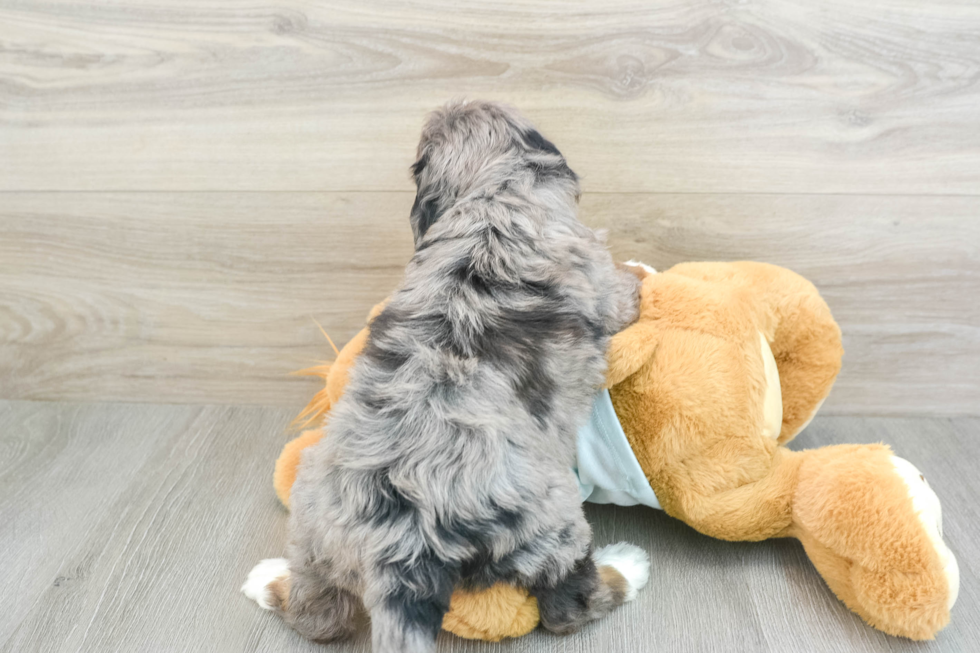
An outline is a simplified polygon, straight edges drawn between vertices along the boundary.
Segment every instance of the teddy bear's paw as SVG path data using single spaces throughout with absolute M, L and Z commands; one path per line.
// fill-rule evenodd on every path
M 262 608 L 268 610 L 281 609 L 288 596 L 288 591 L 284 591 L 285 583 L 289 579 L 290 573 L 287 560 L 283 558 L 261 560 L 250 572 L 241 590 L 247 597 L 255 601 Z
M 914 510 L 938 555 L 948 582 L 949 594 L 949 608 L 953 606 L 957 598 L 959 587 L 959 571 L 956 559 L 943 540 L 941 505 L 939 499 L 919 470 L 907 460 L 892 455 L 891 460 L 896 472 L 905 484 L 913 504 Z
M 650 562 L 648 554 L 642 548 L 623 542 L 608 545 L 596 551 L 593 556 L 595 564 L 599 567 L 605 566 L 612 567 L 624 577 L 628 584 L 625 601 L 631 601 L 636 598 L 638 591 L 646 585 L 649 579 L 650 569 Z

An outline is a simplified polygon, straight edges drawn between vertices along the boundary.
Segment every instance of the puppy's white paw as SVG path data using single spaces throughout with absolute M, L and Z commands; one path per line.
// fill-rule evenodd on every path
M 630 260 L 625 263 L 625 265 L 636 267 L 640 267 L 644 269 L 648 274 L 656 274 L 656 270 L 654 268 L 643 263 L 635 260 Z
M 631 601 L 636 598 L 638 591 L 646 585 L 649 579 L 650 569 L 650 562 L 649 557 L 643 549 L 625 542 L 621 542 L 603 547 L 595 552 L 593 557 L 596 566 L 608 566 L 614 568 L 626 579 L 628 586 L 625 601 Z
M 247 597 L 257 602 L 260 607 L 267 610 L 273 609 L 272 596 L 268 586 L 275 581 L 288 578 L 290 574 L 287 560 L 283 558 L 261 560 L 250 572 L 241 590 Z
M 959 571 L 956 559 L 943 540 L 941 505 L 939 499 L 918 469 L 907 460 L 892 455 L 891 460 L 896 472 L 904 482 L 916 513 L 941 561 L 948 582 L 949 594 L 948 607 L 952 607 L 957 598 L 959 587 Z

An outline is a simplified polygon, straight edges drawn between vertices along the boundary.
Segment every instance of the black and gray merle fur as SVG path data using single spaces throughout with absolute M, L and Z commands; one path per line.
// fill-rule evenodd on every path
M 344 397 L 333 407 L 324 438 L 305 454 L 291 495 L 290 590 L 279 606 L 288 622 L 313 640 L 330 640 L 350 634 L 361 609 L 370 613 L 375 653 L 431 651 L 455 586 L 484 587 L 501 580 L 529 588 L 538 600 L 543 625 L 561 633 L 601 616 L 623 601 L 623 587 L 598 572 L 592 556 L 592 540 L 573 473 L 576 430 L 586 420 L 595 390 L 603 384 L 608 337 L 636 318 L 638 283 L 636 277 L 615 267 L 602 239 L 576 219 L 579 181 L 558 149 L 512 108 L 489 102 L 455 102 L 433 113 L 425 124 L 413 172 L 418 194 L 410 216 L 416 248 L 401 285 L 371 325 L 368 344 L 352 369 Z

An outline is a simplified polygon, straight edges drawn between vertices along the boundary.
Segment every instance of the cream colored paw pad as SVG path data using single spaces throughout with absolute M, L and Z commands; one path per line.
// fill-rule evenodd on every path
M 897 473 L 905 484 L 917 515 L 939 557 L 948 581 L 949 593 L 949 607 L 951 608 L 956 601 L 959 589 L 959 571 L 956 559 L 943 540 L 941 505 L 938 497 L 918 469 L 907 460 L 892 455 L 891 461 Z

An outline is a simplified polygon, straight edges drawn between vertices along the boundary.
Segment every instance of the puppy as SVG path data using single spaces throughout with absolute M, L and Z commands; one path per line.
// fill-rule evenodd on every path
M 484 587 L 502 581 L 528 588 L 537 599 L 543 626 L 558 633 L 570 632 L 633 597 L 649 571 L 644 552 L 623 543 L 594 553 L 574 473 L 577 428 L 587 419 L 595 390 L 603 384 L 607 339 L 637 316 L 639 281 L 635 275 L 616 268 L 600 237 L 577 221 L 578 179 L 556 147 L 513 109 L 490 102 L 456 102 L 432 114 L 426 122 L 412 171 L 418 192 L 410 217 L 416 248 L 402 283 L 370 326 L 370 340 L 352 369 L 345 395 L 332 409 L 325 437 L 305 454 L 292 490 L 288 559 L 262 561 L 242 589 L 264 607 L 280 611 L 289 624 L 312 640 L 327 641 L 351 635 L 361 611 L 369 612 L 375 653 L 431 652 L 455 586 Z

